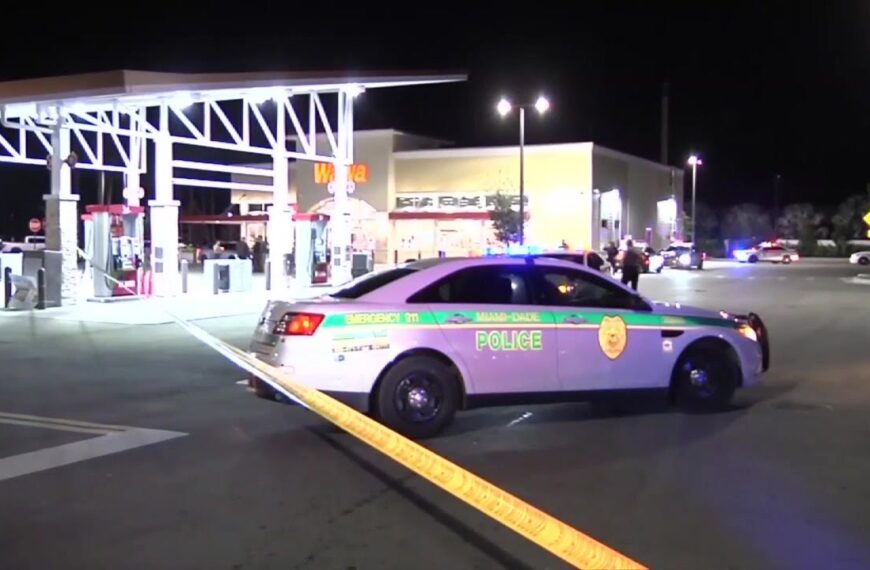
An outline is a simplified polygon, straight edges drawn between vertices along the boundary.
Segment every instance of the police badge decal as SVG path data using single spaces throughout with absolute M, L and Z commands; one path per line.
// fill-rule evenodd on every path
M 627 344 L 627 327 L 623 319 L 619 316 L 608 316 L 604 315 L 598 332 L 599 344 L 603 353 L 611 360 L 617 359 L 624 351 Z

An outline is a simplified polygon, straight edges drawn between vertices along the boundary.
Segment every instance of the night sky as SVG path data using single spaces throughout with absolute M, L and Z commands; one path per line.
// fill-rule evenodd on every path
M 704 3 L 601 2 L 568 10 L 546 10 L 531 2 L 512 8 L 505 2 L 471 10 L 461 4 L 427 3 L 441 8 L 417 9 L 418 3 L 402 3 L 403 9 L 372 8 L 371 1 L 354 10 L 337 9 L 338 3 L 322 3 L 320 11 L 284 2 L 280 11 L 251 3 L 161 8 L 160 3 L 124 4 L 125 18 L 92 3 L 29 11 L 4 7 L 4 30 L 0 36 L 0 80 L 123 68 L 165 71 L 227 71 L 337 69 L 353 71 L 375 69 L 465 71 L 471 77 L 467 83 L 366 92 L 357 102 L 356 128 L 395 128 L 469 145 L 515 144 L 517 125 L 500 120 L 493 108 L 501 94 L 532 101 L 541 92 L 551 98 L 552 112 L 544 118 L 528 117 L 527 140 L 531 143 L 588 141 L 658 160 L 661 84 L 670 83 L 670 163 L 681 165 L 692 149 L 704 156 L 698 199 L 719 207 L 747 200 L 771 207 L 775 173 L 782 175 L 780 202 L 810 201 L 823 208 L 851 194 L 863 191 L 870 178 L 866 156 L 870 122 L 866 97 L 870 94 L 870 2 L 781 2 L 730 2 L 717 9 Z M 49 187 L 47 169 L 0 164 L 0 233 L 19 233 Z M 11 26 L 14 21 L 34 26 Z

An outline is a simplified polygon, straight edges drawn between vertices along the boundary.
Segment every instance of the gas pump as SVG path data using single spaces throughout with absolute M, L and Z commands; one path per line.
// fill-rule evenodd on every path
M 135 295 L 137 291 L 139 267 L 144 256 L 142 234 L 144 223 L 144 207 L 120 205 L 90 205 L 85 207 L 90 219 L 85 219 L 86 250 L 94 266 L 93 271 L 94 297 L 105 298 Z
M 294 214 L 295 244 L 294 258 L 295 264 L 295 278 L 298 284 L 303 286 L 317 283 L 328 283 L 330 279 L 330 258 L 327 227 L 329 217 L 322 214 Z

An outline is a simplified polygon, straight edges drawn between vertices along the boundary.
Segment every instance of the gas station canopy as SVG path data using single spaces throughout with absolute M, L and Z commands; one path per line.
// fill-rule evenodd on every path
M 4 108 L 4 115 L 11 118 L 32 114 L 41 106 L 59 105 L 81 111 L 112 110 L 116 104 L 126 107 L 153 107 L 168 98 L 177 97 L 190 101 L 239 99 L 247 95 L 269 98 L 273 92 L 336 92 L 343 88 L 369 89 L 464 81 L 467 77 L 457 74 L 397 74 L 389 73 L 279 72 L 213 73 L 170 73 L 143 71 L 118 70 L 114 71 L 0 82 L 0 103 Z
M 366 90 L 465 81 L 463 74 L 309 72 L 173 73 L 122 70 L 106 72 L 0 82 L 0 127 L 17 131 L 16 137 L 6 137 L 0 128 L 0 162 L 48 166 L 51 172 L 51 193 L 45 196 L 47 207 L 46 248 L 64 252 L 64 294 L 70 297 L 76 288 L 76 200 L 70 184 L 71 168 L 123 172 L 127 205 L 137 207 L 142 196 L 141 175 L 146 172 L 148 142 L 154 151 L 153 199 L 149 200 L 156 294 L 172 295 L 178 292 L 177 265 L 178 203 L 173 192 L 175 186 L 272 190 L 273 198 L 268 230 L 275 284 L 282 280 L 280 261 L 289 248 L 288 160 L 331 162 L 336 168 L 335 204 L 339 214 L 332 219 L 333 266 L 339 281 L 349 278 L 349 212 L 345 212 L 347 169 L 353 160 L 353 100 Z M 232 164 L 174 159 L 175 144 L 250 154 L 268 155 L 272 168 L 253 168 Z M 217 180 L 190 172 L 245 174 L 263 182 L 238 183 Z M 325 134 L 328 148 L 317 148 L 317 134 Z M 335 105 L 331 113 L 326 110 L 327 101 Z

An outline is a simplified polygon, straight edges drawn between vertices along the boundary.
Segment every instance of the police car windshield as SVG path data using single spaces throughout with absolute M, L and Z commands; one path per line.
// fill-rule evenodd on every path
M 419 269 L 408 267 L 398 267 L 379 272 L 366 274 L 348 283 L 341 289 L 329 295 L 339 299 L 356 299 L 400 278 L 415 272 Z

